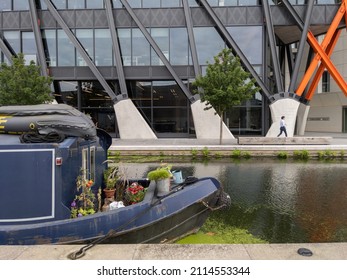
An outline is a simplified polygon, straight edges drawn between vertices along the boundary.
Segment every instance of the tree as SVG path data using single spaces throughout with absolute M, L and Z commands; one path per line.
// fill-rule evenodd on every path
M 2 63 L 0 67 L 0 105 L 28 105 L 41 104 L 52 101 L 53 97 L 50 95 L 51 91 L 50 86 L 52 79 L 51 77 L 45 77 L 40 75 L 40 66 L 37 66 L 34 61 L 31 61 L 29 65 L 25 65 L 24 55 L 20 53 L 17 58 L 14 55 L 12 65 L 7 65 L 6 63 Z
M 241 67 L 240 59 L 232 54 L 230 49 L 223 49 L 218 55 L 214 57 L 214 64 L 208 64 L 205 76 L 198 76 L 192 84 L 197 87 L 197 92 L 200 93 L 202 102 L 206 102 L 205 110 L 214 108 L 221 118 L 220 119 L 220 144 L 222 144 L 223 119 L 223 115 L 226 110 L 235 106 L 239 105 L 244 101 L 250 99 L 259 89 L 255 84 L 255 80 L 250 77 L 252 76 Z

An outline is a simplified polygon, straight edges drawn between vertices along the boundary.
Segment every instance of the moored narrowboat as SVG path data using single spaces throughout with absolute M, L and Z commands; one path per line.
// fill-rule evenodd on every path
M 214 178 L 188 178 L 180 184 L 174 185 L 167 194 L 159 196 L 155 182 L 144 178 L 128 180 L 129 184 L 136 182 L 145 188 L 145 197 L 137 203 L 103 211 L 102 206 L 104 198 L 102 191 L 104 187 L 103 175 L 107 165 L 107 151 L 112 141 L 111 137 L 105 132 L 96 128 L 88 117 L 68 105 L 56 105 L 20 106 L 0 107 L 0 244 L 14 245 L 89 243 L 93 242 L 124 243 L 149 243 L 170 242 L 189 233 L 196 231 L 202 226 L 212 209 L 223 207 L 229 198 L 223 191 L 219 182 Z M 72 218 L 72 203 L 81 192 L 76 186 L 76 177 L 91 183 L 88 190 L 94 198 L 94 212 Z

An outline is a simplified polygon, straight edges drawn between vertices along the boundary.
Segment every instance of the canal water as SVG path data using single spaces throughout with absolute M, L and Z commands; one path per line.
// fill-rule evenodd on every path
M 270 243 L 343 242 L 347 242 L 347 163 L 343 161 L 322 161 L 310 160 L 306 162 L 274 159 L 245 159 L 237 161 L 224 160 L 188 163 L 172 163 L 172 170 L 182 170 L 183 177 L 192 176 L 201 177 L 212 176 L 217 178 L 222 184 L 226 192 L 231 196 L 232 206 L 228 211 L 223 211 L 216 216 L 212 214 L 211 219 L 218 218 L 218 223 L 224 223 L 230 226 L 245 229 L 253 235 Z M 158 164 L 148 163 L 128 163 L 123 165 L 129 177 L 146 177 L 147 172 L 156 168 Z

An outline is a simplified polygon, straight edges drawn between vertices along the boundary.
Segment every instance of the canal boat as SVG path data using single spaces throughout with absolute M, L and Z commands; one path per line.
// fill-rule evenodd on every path
M 159 197 L 156 183 L 145 178 L 127 180 L 128 184 L 136 183 L 142 185 L 146 191 L 142 201 L 123 207 L 103 208 L 105 198 L 103 193 L 104 185 L 104 172 L 107 167 L 107 153 L 112 141 L 111 137 L 104 131 L 96 128 L 91 120 L 85 115 L 68 105 L 52 105 L 18 106 L 0 107 L 0 245 L 68 244 L 85 243 L 150 243 L 171 242 L 181 237 L 198 230 L 203 224 L 212 210 L 223 208 L 231 198 L 224 192 L 218 180 L 212 177 L 200 178 L 189 177 L 180 184 L 172 184 L 170 191 Z M 89 185 L 89 191 L 94 194 L 94 212 L 72 218 L 76 200 L 81 194 L 81 190 L 76 187 L 76 178 L 85 180 Z

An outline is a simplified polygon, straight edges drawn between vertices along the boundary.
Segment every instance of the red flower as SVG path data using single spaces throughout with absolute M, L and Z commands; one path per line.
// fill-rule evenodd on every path
M 126 197 L 128 201 L 130 204 L 134 204 L 143 200 L 145 193 L 145 188 L 137 183 L 138 182 L 133 182 L 126 190 Z

